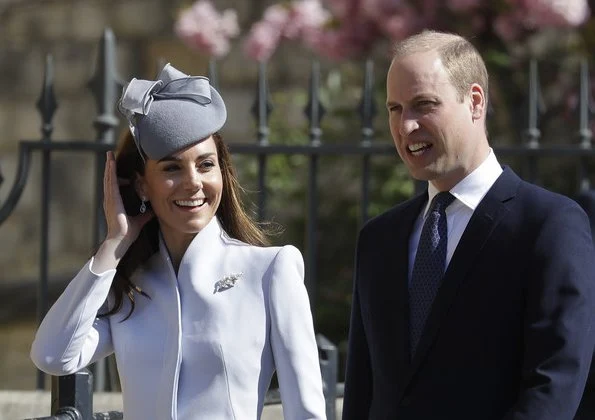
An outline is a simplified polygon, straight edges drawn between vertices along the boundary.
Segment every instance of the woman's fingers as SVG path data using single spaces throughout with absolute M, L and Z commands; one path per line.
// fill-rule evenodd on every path
M 150 212 L 134 217 L 129 217 L 126 213 L 120 190 L 120 185 L 130 185 L 131 181 L 119 179 L 117 175 L 116 164 L 114 154 L 110 150 L 107 154 L 104 178 L 104 211 L 107 224 L 107 238 L 117 238 L 128 243 L 132 243 L 136 238 L 141 229 L 148 221 L 154 217 L 154 213 Z
M 105 176 L 104 179 L 104 211 L 106 219 L 108 231 L 108 234 L 123 235 L 127 230 L 127 223 L 124 209 L 120 195 L 117 177 L 115 159 L 112 151 L 107 152 Z

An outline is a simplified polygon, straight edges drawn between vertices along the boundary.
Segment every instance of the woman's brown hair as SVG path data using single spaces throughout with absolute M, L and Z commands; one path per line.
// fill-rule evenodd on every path
M 240 195 L 243 190 L 240 185 L 231 161 L 231 155 L 220 134 L 216 133 L 212 136 L 215 141 L 223 183 L 222 197 L 216 214 L 224 230 L 230 237 L 252 245 L 265 246 L 269 244 L 268 240 L 264 231 L 249 215 L 243 206 Z M 139 294 L 149 297 L 144 291 L 131 281 L 134 271 L 158 251 L 158 238 L 159 226 L 157 218 L 153 218 L 142 229 L 137 239 L 130 247 L 118 264 L 116 273 L 111 288 L 114 299 L 114 306 L 101 316 L 108 316 L 116 313 L 122 308 L 125 297 L 129 299 L 131 307 L 124 320 L 131 315 L 135 307 L 135 296 Z M 124 184 L 120 189 L 124 205 L 128 214 L 133 215 L 137 213 L 141 202 L 135 191 L 135 184 L 138 174 L 144 175 L 144 161 L 135 143 L 131 133 L 127 130 L 116 152 L 116 166 L 117 176 Z

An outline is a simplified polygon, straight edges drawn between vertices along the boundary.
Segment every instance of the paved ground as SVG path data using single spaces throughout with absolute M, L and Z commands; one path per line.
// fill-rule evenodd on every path
M 39 391 L 0 391 L 0 420 L 18 420 L 36 417 L 48 416 L 50 413 L 50 393 Z M 120 393 L 95 393 L 93 397 L 94 412 L 117 411 L 121 411 L 122 403 Z M 261 420 L 283 420 L 282 410 L 280 405 L 266 406 Z M 338 401 L 337 405 L 339 413 L 341 406 L 341 401 Z

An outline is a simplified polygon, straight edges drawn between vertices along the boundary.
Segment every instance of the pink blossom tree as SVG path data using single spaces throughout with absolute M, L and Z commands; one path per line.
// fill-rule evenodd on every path
M 245 52 L 249 57 L 259 61 L 269 58 L 283 39 L 301 42 L 321 56 L 337 59 L 345 59 L 359 57 L 379 42 L 399 39 L 425 28 L 434 28 L 476 35 L 489 34 L 496 37 L 505 44 L 518 41 L 523 37 L 547 27 L 567 28 L 580 26 L 585 23 L 591 15 L 587 0 L 393 0 L 296 0 L 271 5 L 265 12 L 263 18 L 252 26 L 245 42 Z
M 225 56 L 229 52 L 231 39 L 239 35 L 240 31 L 235 10 L 229 9 L 222 12 L 218 12 L 209 0 L 198 0 L 191 6 L 182 10 L 179 14 L 174 27 L 175 34 L 190 48 L 211 57 L 218 58 Z

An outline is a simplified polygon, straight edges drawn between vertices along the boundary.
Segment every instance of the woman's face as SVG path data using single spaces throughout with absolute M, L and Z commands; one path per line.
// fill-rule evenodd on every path
M 223 183 L 216 145 L 212 136 L 207 139 L 160 160 L 147 159 L 144 175 L 139 177 L 139 193 L 148 199 L 155 214 L 159 221 L 161 230 L 166 240 L 184 240 L 185 236 L 190 240 L 208 224 L 215 215 L 221 200 Z

